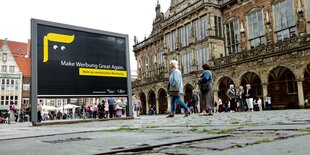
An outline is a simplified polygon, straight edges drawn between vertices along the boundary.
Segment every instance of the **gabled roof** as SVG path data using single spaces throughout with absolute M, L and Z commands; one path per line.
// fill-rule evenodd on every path
M 30 69 L 30 61 L 31 63 L 29 56 L 28 57 L 24 57 L 30 53 L 30 40 L 28 40 L 28 43 L 17 42 L 13 41 L 8 41 L 8 45 L 10 50 L 11 51 L 16 62 L 23 75 L 23 77 L 29 77 L 31 76 Z M 0 39 L 0 48 L 1 48 L 3 44 L 3 40 Z
M 17 42 L 13 41 L 8 41 L 8 44 L 9 48 L 13 55 L 27 55 L 28 53 L 27 54 L 28 48 L 28 43 Z M 0 48 L 2 47 L 3 41 L 4 40 L 0 39 Z
M 20 57 L 18 57 L 14 56 L 14 58 L 17 64 L 23 75 L 23 77 L 31 77 L 30 66 L 31 68 L 30 61 L 31 63 L 30 58 Z

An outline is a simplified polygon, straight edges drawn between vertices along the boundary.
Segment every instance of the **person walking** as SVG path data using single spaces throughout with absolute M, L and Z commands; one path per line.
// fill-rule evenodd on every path
M 192 93 L 192 99 L 193 111 L 194 113 L 198 113 L 199 112 L 198 109 L 198 104 L 200 101 L 200 99 L 197 91 L 195 90 L 193 90 Z
M 248 108 L 249 111 L 253 112 L 253 92 L 251 88 L 251 86 L 252 85 L 248 84 L 246 85 L 245 98 L 246 96 L 246 101 Z
M 140 109 L 141 105 L 141 101 L 140 101 L 139 97 L 134 96 L 133 98 L 134 100 L 133 104 L 134 103 L 133 105 L 134 109 L 134 115 L 135 117 L 139 117 Z
M 237 105 L 236 101 L 237 97 L 237 93 L 235 88 L 233 84 L 231 84 L 229 89 L 227 90 L 226 95 L 228 96 L 230 104 L 230 111 L 233 112 L 231 111 L 236 112 L 237 110 Z
M 108 99 L 109 109 L 109 118 L 113 118 L 114 114 L 114 102 L 115 102 L 113 97 L 112 97 Z
M 246 107 L 246 105 L 245 94 L 243 86 L 239 86 L 238 99 L 240 106 L 239 108 L 242 113 L 245 109 Z
M 205 65 L 202 65 L 203 70 L 204 70 L 200 77 L 198 78 L 199 82 L 200 89 L 201 93 L 201 104 L 203 111 L 201 115 L 202 116 L 214 115 L 212 113 L 212 112 L 214 100 L 213 92 L 212 87 L 212 76 L 213 76 L 211 71 L 209 70 L 211 69 L 209 65 L 207 64 L 203 64 Z
M 174 115 L 176 112 L 176 102 L 178 102 L 182 108 L 183 107 L 185 110 L 185 117 L 189 116 L 190 114 L 190 110 L 186 104 L 182 101 L 180 96 L 184 95 L 183 94 L 183 87 L 182 76 L 181 72 L 178 68 L 178 63 L 176 60 L 172 60 L 171 62 L 170 60 L 170 65 L 171 73 L 169 77 L 168 90 L 171 92 L 177 92 L 175 93 L 170 93 L 171 101 L 171 113 L 166 117 L 174 117 Z
M 272 108 L 272 106 L 271 97 L 269 93 L 266 97 L 266 108 L 267 110 L 271 110 Z

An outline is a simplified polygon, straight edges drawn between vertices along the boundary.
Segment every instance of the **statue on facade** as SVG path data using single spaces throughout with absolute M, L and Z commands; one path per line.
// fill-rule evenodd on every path
M 136 36 L 134 36 L 134 44 L 138 44 L 138 40 Z

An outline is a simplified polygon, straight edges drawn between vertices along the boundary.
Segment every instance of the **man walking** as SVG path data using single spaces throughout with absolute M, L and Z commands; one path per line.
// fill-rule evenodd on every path
M 108 99 L 109 109 L 109 118 L 113 118 L 114 112 L 114 98 L 112 97 Z

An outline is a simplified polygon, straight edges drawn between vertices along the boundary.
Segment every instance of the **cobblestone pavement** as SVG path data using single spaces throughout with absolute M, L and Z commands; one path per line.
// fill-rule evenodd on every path
M 32 127 L 30 123 L 24 123 L 8 125 L 0 125 L 0 152 L 4 154 L 21 154 L 25 155 L 42 154 L 119 154 L 152 154 L 156 155 L 167 154 L 171 155 L 176 154 L 214 154 L 218 155 L 227 154 L 238 155 L 247 154 L 290 154 L 299 155 L 308 154 L 310 151 L 310 110 L 285 110 L 283 111 L 270 111 L 256 112 L 234 113 L 217 113 L 212 116 L 200 116 L 193 114 L 188 117 L 181 115 L 177 115 L 173 118 L 165 118 L 165 115 L 142 116 L 138 118 L 130 120 L 117 120 L 72 124 Z

